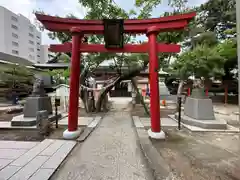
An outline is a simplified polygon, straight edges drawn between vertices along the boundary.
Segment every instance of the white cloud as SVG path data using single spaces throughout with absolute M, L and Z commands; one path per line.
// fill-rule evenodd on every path
M 2 6 L 17 14 L 19 14 L 19 13 L 30 19 L 32 18 L 32 12 L 35 6 L 35 4 L 29 0 L 22 0 L 18 1 L 14 0 L 1 0 L 0 2 L 0 6 Z

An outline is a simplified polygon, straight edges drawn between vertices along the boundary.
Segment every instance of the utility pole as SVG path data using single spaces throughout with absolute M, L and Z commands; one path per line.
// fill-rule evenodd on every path
M 237 45 L 238 61 L 238 104 L 239 108 L 238 106 L 239 110 L 239 124 L 240 122 L 240 0 L 236 0 L 236 18 L 237 34 Z

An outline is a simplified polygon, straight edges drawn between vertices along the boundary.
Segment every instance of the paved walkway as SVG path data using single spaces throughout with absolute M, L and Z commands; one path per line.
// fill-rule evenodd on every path
M 73 141 L 55 140 L 47 139 L 41 142 L 31 142 L 9 141 L 0 141 L 0 180 L 45 180 L 49 179 L 54 172 L 72 149 L 75 145 L 77 143 Z
M 87 140 L 77 146 L 65 162 L 55 174 L 52 178 L 54 180 L 107 180 L 151 180 L 152 178 L 144 161 L 140 147 L 138 147 L 135 131 L 130 115 L 126 111 L 126 104 L 122 103 L 114 106 L 114 110 L 106 115 L 98 127 L 93 132 Z

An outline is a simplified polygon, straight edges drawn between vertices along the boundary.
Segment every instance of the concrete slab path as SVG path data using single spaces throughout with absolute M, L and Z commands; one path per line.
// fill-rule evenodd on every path
M 9 141 L 0 141 L 0 180 L 48 180 L 61 163 L 72 149 L 75 145 L 77 143 L 73 141 L 55 140 L 47 139 L 41 142 L 31 142 Z
M 153 179 L 146 164 L 139 146 L 138 146 L 136 134 L 131 117 L 126 110 L 126 106 L 122 104 L 118 106 L 115 103 L 113 111 L 109 113 L 103 118 L 101 123 L 83 143 L 78 145 L 60 168 L 51 179 L 56 180 L 109 180 L 149 180 Z

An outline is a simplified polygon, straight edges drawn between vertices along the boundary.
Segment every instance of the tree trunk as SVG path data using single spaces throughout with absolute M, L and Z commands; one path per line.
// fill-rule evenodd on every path
M 111 83 L 105 87 L 104 86 L 104 90 L 100 92 L 100 94 L 96 104 L 96 112 L 100 112 L 101 110 L 104 98 L 107 94 L 116 84 L 121 82 L 121 81 L 130 79 L 136 76 L 143 70 L 147 67 L 148 63 L 148 59 L 147 61 L 144 61 L 143 66 L 131 71 L 132 72 L 130 72 L 126 74 L 122 74 L 119 76 Z
M 102 108 L 103 100 L 104 102 L 105 97 L 110 90 L 118 83 L 121 81 L 120 78 L 120 76 L 118 77 L 111 83 L 105 87 L 104 88 L 100 93 L 99 96 L 97 100 L 96 107 L 96 112 L 100 112 Z
M 141 104 L 142 104 L 147 115 L 150 115 L 148 108 L 145 103 L 143 97 L 140 93 L 137 87 L 137 83 L 136 82 L 132 77 L 131 80 L 133 87 L 137 93 L 137 94 L 140 98 Z
M 84 107 L 87 114 L 89 112 L 88 101 L 88 93 L 86 89 L 81 89 L 80 97 L 84 105 Z M 85 85 L 85 79 L 87 78 L 88 72 L 88 68 L 86 67 L 85 66 L 82 72 L 81 71 L 80 80 L 80 86 L 83 85 Z
M 225 93 L 224 104 L 227 105 L 228 101 L 228 84 L 227 83 L 223 86 L 225 87 L 224 90 L 225 88 L 225 92 L 224 95 Z
M 184 80 L 180 80 L 177 92 L 177 95 L 178 97 L 182 95 L 183 87 L 184 84 Z
M 178 87 L 177 93 L 177 97 L 181 97 L 183 89 L 184 84 L 184 80 L 180 80 Z M 185 98 L 183 100 L 184 104 L 186 100 L 186 95 Z M 179 107 L 177 102 L 177 106 L 176 104 L 178 110 Z
M 83 89 L 81 91 L 80 97 L 83 103 L 86 114 L 87 113 L 89 112 L 88 104 L 87 91 Z

